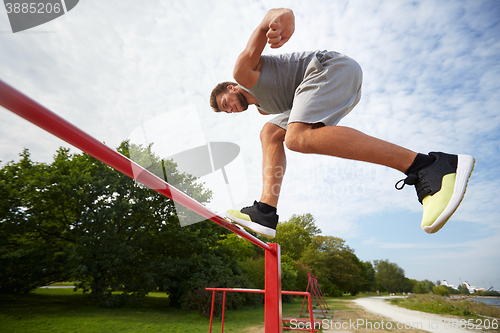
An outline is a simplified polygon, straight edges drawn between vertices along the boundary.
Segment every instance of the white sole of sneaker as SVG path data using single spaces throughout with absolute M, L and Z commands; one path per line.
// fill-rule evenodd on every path
M 269 239 L 273 239 L 276 235 L 276 231 L 274 229 L 266 227 L 254 222 L 237 218 L 232 216 L 226 212 L 226 216 L 235 223 L 242 226 L 243 227 Z
M 468 155 L 458 155 L 458 162 L 457 171 L 454 189 L 452 197 L 450 201 L 446 207 L 441 214 L 431 226 L 423 227 L 423 230 L 428 233 L 434 233 L 440 230 L 449 219 L 454 213 L 456 211 L 462 200 L 466 191 L 466 190 L 470 176 L 474 168 L 475 160 L 472 156 Z

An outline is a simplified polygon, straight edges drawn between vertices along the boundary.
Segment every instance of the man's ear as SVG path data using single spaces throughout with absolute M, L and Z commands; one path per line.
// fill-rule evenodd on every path
M 235 90 L 235 86 L 233 85 L 228 85 L 227 88 L 228 91 L 231 92 Z

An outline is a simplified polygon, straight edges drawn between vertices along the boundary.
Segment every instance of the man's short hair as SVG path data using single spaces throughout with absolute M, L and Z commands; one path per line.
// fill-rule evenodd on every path
M 230 85 L 237 86 L 238 84 L 237 83 L 226 81 L 228 82 L 223 82 L 218 84 L 212 91 L 210 98 L 210 105 L 215 112 L 220 112 L 223 110 L 220 110 L 216 99 L 218 95 L 227 92 L 227 87 Z

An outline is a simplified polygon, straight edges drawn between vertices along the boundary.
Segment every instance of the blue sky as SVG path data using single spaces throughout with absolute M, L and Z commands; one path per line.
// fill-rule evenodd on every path
M 394 185 L 404 175 L 383 167 L 328 157 L 287 152 L 288 166 L 278 212 L 283 222 L 293 214 L 312 213 L 324 234 L 344 238 L 362 260 L 388 259 L 403 267 L 408 278 L 442 280 L 457 285 L 460 279 L 473 285 L 500 288 L 500 201 L 499 197 L 500 149 L 500 1 L 404 1 L 384 0 L 240 1 L 109 1 L 85 0 L 60 18 L 23 32 L 12 34 L 5 9 L 0 9 L 0 78 L 113 148 L 123 140 L 143 132 L 143 142 L 154 142 L 156 152 L 167 155 L 211 141 L 233 142 L 241 147 L 240 155 L 227 169 L 236 206 L 247 206 L 260 197 L 261 162 L 259 132 L 269 118 L 257 114 L 254 107 L 239 115 L 214 114 L 208 106 L 208 96 L 215 83 L 232 79 L 232 66 L 254 29 L 269 8 L 281 6 L 293 8 L 296 16 L 296 33 L 282 49 L 265 49 L 266 54 L 321 49 L 340 51 L 356 59 L 364 70 L 363 95 L 360 104 L 340 123 L 420 152 L 439 151 L 470 154 L 478 160 L 465 199 L 453 218 L 438 234 L 428 235 L 420 229 L 421 208 L 412 186 L 396 192 Z M 24 147 L 29 148 L 34 160 L 49 162 L 59 146 L 66 144 L 5 110 L 0 110 L 0 161 L 16 160 Z M 214 191 L 213 209 L 222 212 L 231 204 L 221 173 L 216 172 L 202 180 Z

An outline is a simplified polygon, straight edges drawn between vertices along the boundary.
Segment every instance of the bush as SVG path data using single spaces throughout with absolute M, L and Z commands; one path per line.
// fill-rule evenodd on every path
M 297 290 L 302 291 L 306 291 L 308 284 L 308 274 L 312 272 L 312 268 L 308 266 L 297 261 L 295 263 L 297 266 L 297 282 L 296 286 Z
M 186 310 L 192 309 L 193 310 L 197 310 L 199 314 L 205 317 L 210 317 L 212 302 L 212 298 L 213 292 L 205 290 L 205 287 L 199 287 L 188 292 L 182 304 L 182 308 Z M 262 304 L 263 300 L 263 294 L 232 292 L 226 292 L 225 307 L 226 310 L 237 310 L 246 305 L 253 305 Z M 215 291 L 214 310 L 214 317 L 219 317 L 222 315 L 223 291 Z M 210 286 L 216 285 L 215 283 Z
M 204 287 L 199 287 L 199 288 L 192 290 L 186 295 L 182 304 L 182 309 L 192 309 L 197 310 L 199 314 L 205 317 L 210 317 L 210 314 L 212 302 L 212 291 L 206 291 Z M 223 292 L 215 292 L 214 311 L 214 316 L 217 317 L 221 316 L 222 311 L 222 304 Z
M 450 294 L 450 290 L 449 290 L 444 286 L 434 286 L 432 289 L 433 293 L 437 295 L 444 296 L 449 296 Z
M 248 278 L 251 284 L 251 288 L 264 289 L 265 287 L 265 257 L 254 259 L 250 258 L 242 263 L 242 268 L 245 274 Z
M 281 265 L 281 282 L 282 290 L 289 291 L 297 290 L 296 289 L 298 271 L 294 268 L 295 265 L 292 260 L 292 263 L 282 262 Z M 293 303 L 293 295 L 282 295 L 282 301 L 286 303 Z

